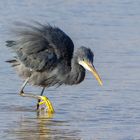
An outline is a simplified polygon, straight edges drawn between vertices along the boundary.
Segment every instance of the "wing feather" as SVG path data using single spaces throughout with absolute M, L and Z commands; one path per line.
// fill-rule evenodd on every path
M 43 25 L 39 24 L 35 26 L 31 25 L 23 24 L 17 24 L 20 25 L 15 32 L 17 36 L 17 40 L 15 41 L 7 41 L 7 46 L 12 47 L 16 53 L 17 54 L 17 58 L 27 67 L 33 70 L 38 71 L 49 70 L 47 71 L 54 69 L 61 60 L 65 61 L 66 64 L 70 66 L 73 53 L 74 46 L 72 41 L 63 31 L 56 27 L 53 27 L 49 25 Z

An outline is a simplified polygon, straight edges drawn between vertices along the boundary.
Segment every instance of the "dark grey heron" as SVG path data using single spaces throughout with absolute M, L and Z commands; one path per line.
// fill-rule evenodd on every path
M 91 49 L 87 48 L 83 46 L 77 49 L 77 51 L 73 54 L 74 49 L 74 45 L 72 41 L 69 36 L 60 29 L 58 27 L 54 27 L 50 25 L 44 25 L 37 23 L 39 24 L 31 25 L 23 24 L 19 24 L 15 32 L 16 34 L 16 40 L 8 40 L 6 45 L 12 49 L 16 53 L 16 57 L 11 60 L 6 61 L 10 63 L 16 70 L 19 75 L 25 80 L 21 88 L 20 92 L 20 96 L 38 98 L 38 106 L 45 103 L 48 108 L 48 111 L 53 113 L 54 111 L 53 107 L 51 103 L 47 97 L 43 95 L 44 89 L 55 85 L 59 86 L 63 84 L 67 85 L 71 85 L 78 84 L 84 80 L 85 76 L 85 69 L 89 70 L 93 74 L 100 85 L 102 85 L 102 81 L 95 68 L 93 65 L 93 59 L 94 55 Z M 37 86 L 43 87 L 42 91 L 40 96 L 29 93 L 28 94 L 23 91 L 27 83 Z

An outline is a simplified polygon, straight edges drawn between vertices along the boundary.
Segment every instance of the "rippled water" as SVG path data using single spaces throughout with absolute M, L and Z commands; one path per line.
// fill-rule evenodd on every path
M 60 0 L 56 1 L 42 0 L 25 0 L 21 1 L 15 0 L 0 1 L 0 64 L 0 139 L 9 140 L 26 140 L 30 139 L 37 140 L 61 139 L 78 140 L 139 140 L 140 138 L 140 56 L 140 7 L 139 9 L 140 1 L 136 0 L 88 0 L 84 1 L 76 0 Z M 57 88 L 50 88 L 44 92 L 50 99 L 53 102 L 56 113 L 52 116 L 48 116 L 48 114 L 38 114 L 35 110 L 36 100 L 32 99 L 24 98 L 18 96 L 18 92 L 21 85 L 22 81 L 15 73 L 11 67 L 6 63 L 4 61 L 11 58 L 14 54 L 5 47 L 5 40 L 11 38 L 12 35 L 9 35 L 8 31 L 14 21 L 29 21 L 31 20 L 36 20 L 42 23 L 48 22 L 51 24 L 59 26 L 62 29 L 72 38 L 76 47 L 83 45 L 90 47 L 94 51 L 95 55 L 94 63 L 100 74 L 104 82 L 104 86 L 100 87 L 90 73 L 87 72 L 85 81 L 79 85 L 75 86 L 69 86 Z M 27 91 L 39 93 L 41 89 L 33 87 L 28 87 Z

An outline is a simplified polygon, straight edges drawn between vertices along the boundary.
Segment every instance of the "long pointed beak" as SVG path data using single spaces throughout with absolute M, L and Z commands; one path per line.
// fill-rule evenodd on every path
M 95 65 L 91 65 L 87 64 L 88 65 L 90 70 L 95 77 L 98 82 L 102 87 L 103 83 L 101 79 L 94 66 Z
M 92 72 L 92 73 L 98 82 L 102 87 L 103 83 L 99 75 L 94 66 L 94 65 L 89 62 L 85 61 L 80 61 L 79 64 L 81 64 L 83 67 Z
M 93 64 L 87 61 L 79 61 L 80 66 L 81 65 L 86 69 L 92 72 L 92 73 L 95 77 L 98 82 L 102 87 L 103 83 L 100 77 L 95 68 Z

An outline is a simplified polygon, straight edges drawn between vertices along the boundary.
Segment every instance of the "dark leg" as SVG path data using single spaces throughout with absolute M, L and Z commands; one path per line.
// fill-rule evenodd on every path
M 38 100 L 40 100 L 40 103 L 39 101 L 38 106 L 42 104 L 46 104 L 44 105 L 47 106 L 49 114 L 50 113 L 54 113 L 54 110 L 52 105 L 50 101 L 47 97 L 43 96 L 42 96 L 45 89 L 46 88 L 43 88 L 40 96 L 32 94 L 33 93 L 24 93 L 24 91 L 23 91 L 29 80 L 29 78 L 27 78 L 23 84 L 22 86 L 19 94 L 21 95 L 19 96 L 34 98 Z
M 19 95 L 25 97 L 29 97 L 33 98 L 40 99 L 38 95 L 36 95 L 29 93 L 28 94 L 26 93 L 25 95 L 24 91 L 23 91 L 29 80 L 29 78 L 27 78 L 23 84 L 20 91 Z
M 21 87 L 21 89 L 19 95 L 24 96 L 24 94 L 23 90 L 27 84 L 29 80 L 29 78 L 27 78 Z
M 40 96 L 44 96 L 43 95 L 44 92 L 45 88 L 44 86 L 41 92 Z M 39 108 L 39 104 L 41 100 L 39 98 L 38 100 L 37 107 L 37 111 Z
M 45 88 L 44 86 L 41 92 L 40 96 L 44 96 L 43 95 Z

